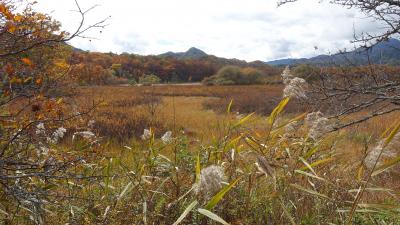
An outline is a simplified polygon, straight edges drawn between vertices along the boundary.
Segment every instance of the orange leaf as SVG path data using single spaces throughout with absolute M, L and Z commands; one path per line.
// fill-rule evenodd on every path
M 8 20 L 12 20 L 14 16 L 4 4 L 0 4 L 0 13 L 4 15 Z
M 41 85 L 42 83 L 42 78 L 38 78 L 37 80 L 36 78 L 36 83 L 37 85 Z
M 7 27 L 8 32 L 13 33 L 16 31 L 16 27 L 13 23 L 9 23 L 8 22 Z
M 5 67 L 5 70 L 8 75 L 12 75 L 14 73 L 14 69 L 11 64 L 7 64 Z
M 21 61 L 25 64 L 29 66 L 32 66 L 33 64 L 33 62 L 28 58 L 22 58 Z

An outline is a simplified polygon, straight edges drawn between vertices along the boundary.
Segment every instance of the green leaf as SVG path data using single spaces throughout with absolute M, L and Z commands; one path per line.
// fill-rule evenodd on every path
M 308 113 L 304 113 L 300 115 L 285 122 L 281 124 L 275 128 L 274 127 L 274 132 L 278 132 L 279 130 L 280 129 L 284 127 L 293 122 L 303 120 Z
M 296 225 L 296 224 L 294 219 L 286 208 L 282 201 L 283 200 L 280 200 L 280 204 L 284 212 L 284 213 L 286 216 L 290 221 L 292 225 Z
M 200 181 L 201 168 L 200 159 L 200 154 L 197 155 L 196 168 L 196 181 L 194 181 L 198 184 Z
M 200 213 L 215 221 L 225 225 L 229 225 L 229 223 L 228 223 L 220 217 L 212 212 L 208 210 L 199 208 L 198 211 Z
M 400 121 L 397 125 L 392 131 L 388 137 L 385 141 L 384 146 L 385 147 L 389 144 L 398 132 L 400 128 Z
M 327 163 L 334 160 L 333 157 L 329 157 L 329 158 L 324 159 L 316 161 L 316 162 L 309 164 L 309 166 L 314 167 L 315 167 L 319 165 Z M 302 170 L 303 170 L 303 171 L 308 169 L 310 169 L 306 166 L 303 167 L 299 169 Z
M 233 99 L 232 98 L 227 108 L 227 114 L 230 114 L 231 112 L 231 108 L 233 103 Z
M 234 128 L 235 128 L 241 125 L 250 119 L 255 113 L 252 113 L 243 118 L 238 121 L 233 127 Z
M 229 185 L 220 190 L 207 204 L 205 208 L 208 210 L 210 210 L 216 206 L 223 198 L 226 193 L 236 185 L 236 184 L 239 180 L 239 178 L 237 179 L 229 184 Z
M 316 173 L 312 167 L 304 158 L 300 157 L 299 158 L 302 162 L 312 173 L 316 175 Z
M 296 184 L 290 184 L 290 186 L 302 191 L 312 195 L 321 197 L 326 199 L 330 199 L 329 197 L 325 195 L 320 193 L 313 190 L 307 189 L 303 187 Z
M 174 225 L 176 225 L 180 223 L 188 214 L 198 203 L 196 200 L 192 202 L 184 211 L 180 216 L 173 224 Z
M 295 170 L 294 172 L 300 174 L 313 178 L 323 181 L 325 181 L 325 179 L 313 174 L 309 173 L 299 170 Z
M 305 154 L 304 159 L 309 159 L 313 154 L 314 156 L 314 153 L 318 150 L 319 146 L 320 145 L 317 145 L 312 148 Z
M 392 159 L 379 167 L 373 172 L 371 176 L 375 176 L 389 169 L 394 166 L 398 163 L 400 162 L 400 156 L 398 157 L 397 157 L 393 159 Z
M 238 142 L 242 139 L 242 135 L 239 135 L 239 136 L 230 141 L 227 145 L 226 144 L 223 150 L 224 153 L 233 148 L 237 145 Z
M 288 97 L 284 98 L 272 112 L 268 118 L 268 122 L 271 126 L 274 123 L 278 115 L 281 113 L 288 103 L 290 99 L 291 98 Z

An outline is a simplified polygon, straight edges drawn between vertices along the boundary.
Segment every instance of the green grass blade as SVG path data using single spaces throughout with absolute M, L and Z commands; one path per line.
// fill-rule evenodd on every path
M 201 168 L 200 159 L 200 154 L 197 155 L 196 168 L 196 183 L 198 184 L 200 181 Z
M 234 128 L 236 128 L 240 126 L 251 118 L 255 113 L 252 113 L 243 118 L 238 121 L 233 127 Z
M 320 145 L 315 145 L 317 146 L 312 147 L 304 156 L 303 158 L 307 160 L 308 159 L 313 155 L 314 155 L 317 150 L 318 150 L 319 146 Z
M 233 103 L 233 99 L 232 98 L 227 108 L 227 114 L 230 114 L 231 112 L 231 108 Z
M 229 185 L 220 190 L 207 204 L 205 208 L 208 210 L 210 210 L 216 206 L 223 198 L 226 193 L 234 187 L 239 180 L 239 178 L 237 179 L 229 184 Z
M 286 98 L 284 98 L 272 112 L 268 118 L 268 122 L 271 126 L 274 123 L 278 115 L 281 113 L 288 103 L 290 98 L 288 97 Z
M 183 220 L 189 213 L 198 203 L 196 200 L 192 202 L 184 211 L 180 216 L 173 224 L 174 225 L 176 225 L 183 221 Z
M 400 162 L 400 156 L 398 157 L 397 157 L 393 159 L 392 159 L 376 169 L 372 174 L 371 176 L 375 176 L 389 169 L 394 166 L 398 163 Z
M 324 159 L 316 161 L 316 162 L 309 164 L 310 166 L 314 168 L 315 167 L 319 165 L 320 165 L 333 161 L 334 159 L 333 157 L 329 157 L 329 158 Z M 308 169 L 310 169 L 306 166 L 303 167 L 299 169 L 302 170 L 303 170 L 303 171 Z
M 301 160 L 303 164 L 315 175 L 316 175 L 316 173 L 312 167 L 304 158 L 300 157 L 299 156 L 300 162 Z
M 294 172 L 299 174 L 307 176 L 313 178 L 323 181 L 325 181 L 325 179 L 313 174 L 309 173 L 299 170 L 295 170 Z
M 313 190 L 307 189 L 299 185 L 295 184 L 290 184 L 290 186 L 297 189 L 312 195 L 320 197 L 327 199 L 331 199 L 329 197 L 325 195 L 320 193 Z
M 215 221 L 225 225 L 229 225 L 229 223 L 228 223 L 220 217 L 212 212 L 208 210 L 199 208 L 198 211 L 201 214 L 208 217 L 209 218 Z
M 296 117 L 289 120 L 288 121 L 281 124 L 275 128 L 274 127 L 274 132 L 276 132 L 280 129 L 284 127 L 293 122 L 303 120 L 308 113 L 304 113 Z
M 400 121 L 392 131 L 388 137 L 385 141 L 384 146 L 385 147 L 389 144 L 398 132 L 400 128 Z
M 286 216 L 290 221 L 292 225 L 296 225 L 294 218 L 292 216 L 286 208 L 281 199 L 280 201 L 279 201 L 282 208 L 284 212 L 284 213 Z

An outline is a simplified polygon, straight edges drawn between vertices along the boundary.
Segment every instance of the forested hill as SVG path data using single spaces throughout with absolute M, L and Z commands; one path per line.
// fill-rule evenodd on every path
M 221 68 L 228 65 L 232 65 L 247 68 L 245 67 L 255 68 L 261 72 L 266 76 L 276 75 L 280 73 L 280 70 L 264 63 L 260 61 L 248 62 L 236 59 L 228 59 L 209 55 L 198 49 L 194 48 L 190 48 L 187 52 L 179 53 L 170 52 L 159 55 L 144 56 L 124 53 L 125 54 L 104 53 L 88 52 L 74 49 L 70 62 L 73 66 L 72 74 L 83 84 L 104 84 L 121 83 L 129 81 L 135 82 L 141 77 L 145 75 L 153 74 L 159 77 L 162 82 L 200 82 L 206 77 L 212 76 Z
M 341 54 L 329 55 L 319 55 L 315 57 L 309 58 L 304 58 L 296 59 L 290 58 L 271 61 L 267 62 L 267 64 L 277 66 L 287 65 L 306 64 L 316 65 L 320 66 L 339 65 L 365 65 L 369 63 L 376 64 L 385 64 L 400 65 L 400 40 L 391 38 L 387 41 L 379 43 L 367 51 L 365 49 L 361 48 L 356 49 L 356 50 Z

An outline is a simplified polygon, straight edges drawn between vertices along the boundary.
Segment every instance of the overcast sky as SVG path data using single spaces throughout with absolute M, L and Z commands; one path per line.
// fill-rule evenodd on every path
M 249 61 L 258 60 L 264 61 L 292 57 L 308 57 L 320 54 L 333 53 L 340 49 L 353 47 L 349 42 L 353 37 L 353 29 L 359 32 L 373 32 L 379 29 L 377 25 L 358 12 L 315 0 L 303 0 L 299 2 L 285 5 L 278 8 L 276 0 L 79 0 L 81 7 L 86 9 L 94 5 L 100 5 L 88 14 L 87 25 L 107 17 L 112 16 L 107 22 L 108 26 L 101 33 L 97 30 L 85 34 L 96 38 L 91 41 L 84 39 L 76 39 L 71 42 L 74 46 L 85 50 L 117 53 L 126 52 L 146 55 L 163 53 L 169 51 L 185 51 L 191 47 L 197 47 L 210 54 L 228 58 L 236 58 Z M 78 14 L 72 11 L 76 9 L 74 0 L 38 0 L 37 9 L 43 12 L 49 13 L 56 19 L 62 22 L 64 29 L 72 32 L 79 22 Z

